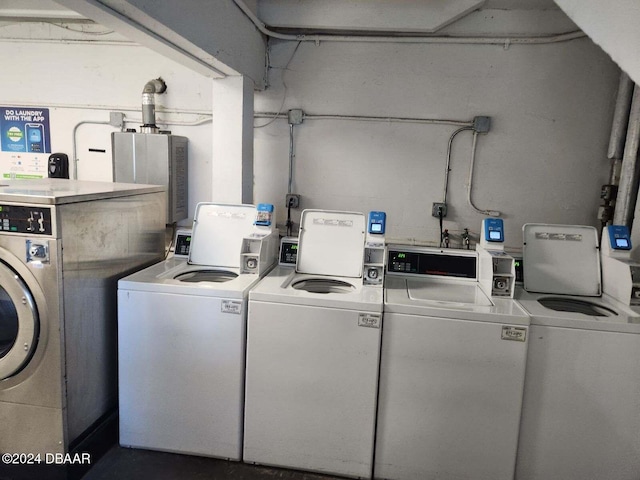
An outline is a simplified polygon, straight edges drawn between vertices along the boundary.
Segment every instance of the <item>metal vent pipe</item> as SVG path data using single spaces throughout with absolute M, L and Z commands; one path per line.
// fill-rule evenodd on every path
M 142 94 L 142 118 L 141 133 L 157 133 L 158 129 L 155 123 L 155 94 L 160 94 L 165 92 L 167 88 L 166 83 L 160 78 L 159 78 L 148 81 L 144 86 Z

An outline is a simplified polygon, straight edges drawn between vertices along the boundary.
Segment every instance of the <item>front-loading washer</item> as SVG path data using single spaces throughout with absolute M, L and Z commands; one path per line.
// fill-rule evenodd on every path
M 255 225 L 256 207 L 252 205 L 226 205 L 202 203 L 197 206 L 188 258 L 175 256 L 121 280 L 118 285 L 120 440 L 122 446 L 241 460 L 245 359 L 247 294 L 276 260 L 277 234 L 269 225 Z M 247 264 L 254 265 L 246 258 L 256 259 L 255 270 L 263 273 L 245 273 Z
M 528 314 L 511 298 L 487 296 L 478 282 L 478 255 L 477 251 L 389 245 L 385 285 L 384 316 L 374 478 L 399 480 L 436 479 L 512 480 L 514 474 L 528 338 Z
M 365 245 L 365 216 L 360 213 L 314 210 L 305 210 L 302 215 L 295 271 L 280 266 L 261 281 L 249 294 L 245 415 L 244 460 L 248 462 L 354 477 L 370 478 L 372 473 L 383 295 L 381 285 L 368 285 L 362 280 Z
M 601 292 L 600 255 L 596 228 L 587 226 L 528 224 L 524 226 L 524 288 L 517 289 L 516 298 L 531 317 L 531 326 L 516 474 L 517 480 L 540 480 L 554 478 L 569 480 L 599 479 L 632 480 L 640 478 L 640 377 L 637 370 L 640 365 L 640 316 L 629 307 Z
M 90 452 L 94 443 L 112 422 L 114 426 L 117 406 L 116 301 L 116 283 L 118 278 L 161 259 L 164 252 L 164 224 L 165 194 L 162 187 L 59 179 L 3 181 L 0 187 L 0 425 L 0 452 L 14 455 L 0 465 L 0 478 L 64 478 L 68 473 L 63 465 L 55 465 L 56 455 Z M 99 452 L 95 451 L 91 459 L 94 464 Z

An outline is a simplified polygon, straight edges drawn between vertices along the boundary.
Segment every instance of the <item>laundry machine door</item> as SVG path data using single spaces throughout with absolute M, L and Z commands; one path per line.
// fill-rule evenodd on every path
M 35 351 L 39 329 L 39 321 L 37 311 L 33 297 L 25 283 L 6 263 L 0 261 L 0 381 L 18 373 L 25 367 Z

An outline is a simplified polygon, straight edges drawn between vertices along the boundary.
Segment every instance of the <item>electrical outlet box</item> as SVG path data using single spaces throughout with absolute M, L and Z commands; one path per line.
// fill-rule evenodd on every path
M 442 212 L 442 217 L 446 217 L 447 213 L 447 207 L 446 203 L 433 203 L 432 208 L 432 216 L 435 217 L 439 218 L 440 216 L 440 212 Z
M 473 129 L 478 133 L 487 133 L 490 131 L 491 121 L 491 117 L 487 116 L 476 116 L 473 120 Z
M 291 125 L 298 125 L 302 123 L 303 121 L 303 111 L 300 109 L 292 109 L 288 111 L 288 123 Z
M 110 112 L 110 125 L 118 128 L 122 128 L 124 125 L 124 113 L 118 112 Z
M 296 194 L 287 194 L 286 197 L 286 205 L 285 203 L 286 208 L 292 208 L 296 209 L 299 208 L 300 202 L 300 195 Z

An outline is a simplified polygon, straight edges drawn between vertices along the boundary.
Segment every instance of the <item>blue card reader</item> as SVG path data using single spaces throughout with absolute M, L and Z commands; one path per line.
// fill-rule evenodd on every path
M 612 250 L 631 250 L 632 247 L 631 243 L 630 234 L 628 227 L 623 225 L 608 225 L 607 229 L 609 236 L 610 245 Z
M 255 225 L 264 226 L 270 226 L 272 223 L 272 217 L 274 210 L 274 206 L 271 204 L 263 203 L 258 204 L 256 209 L 257 213 L 255 222 L 254 223 Z
M 386 213 L 381 211 L 373 211 L 369 213 L 368 222 L 368 234 L 380 235 L 384 234 L 386 229 Z
M 484 237 L 487 242 L 504 242 L 504 224 L 502 218 L 488 218 L 483 221 L 484 229 Z

